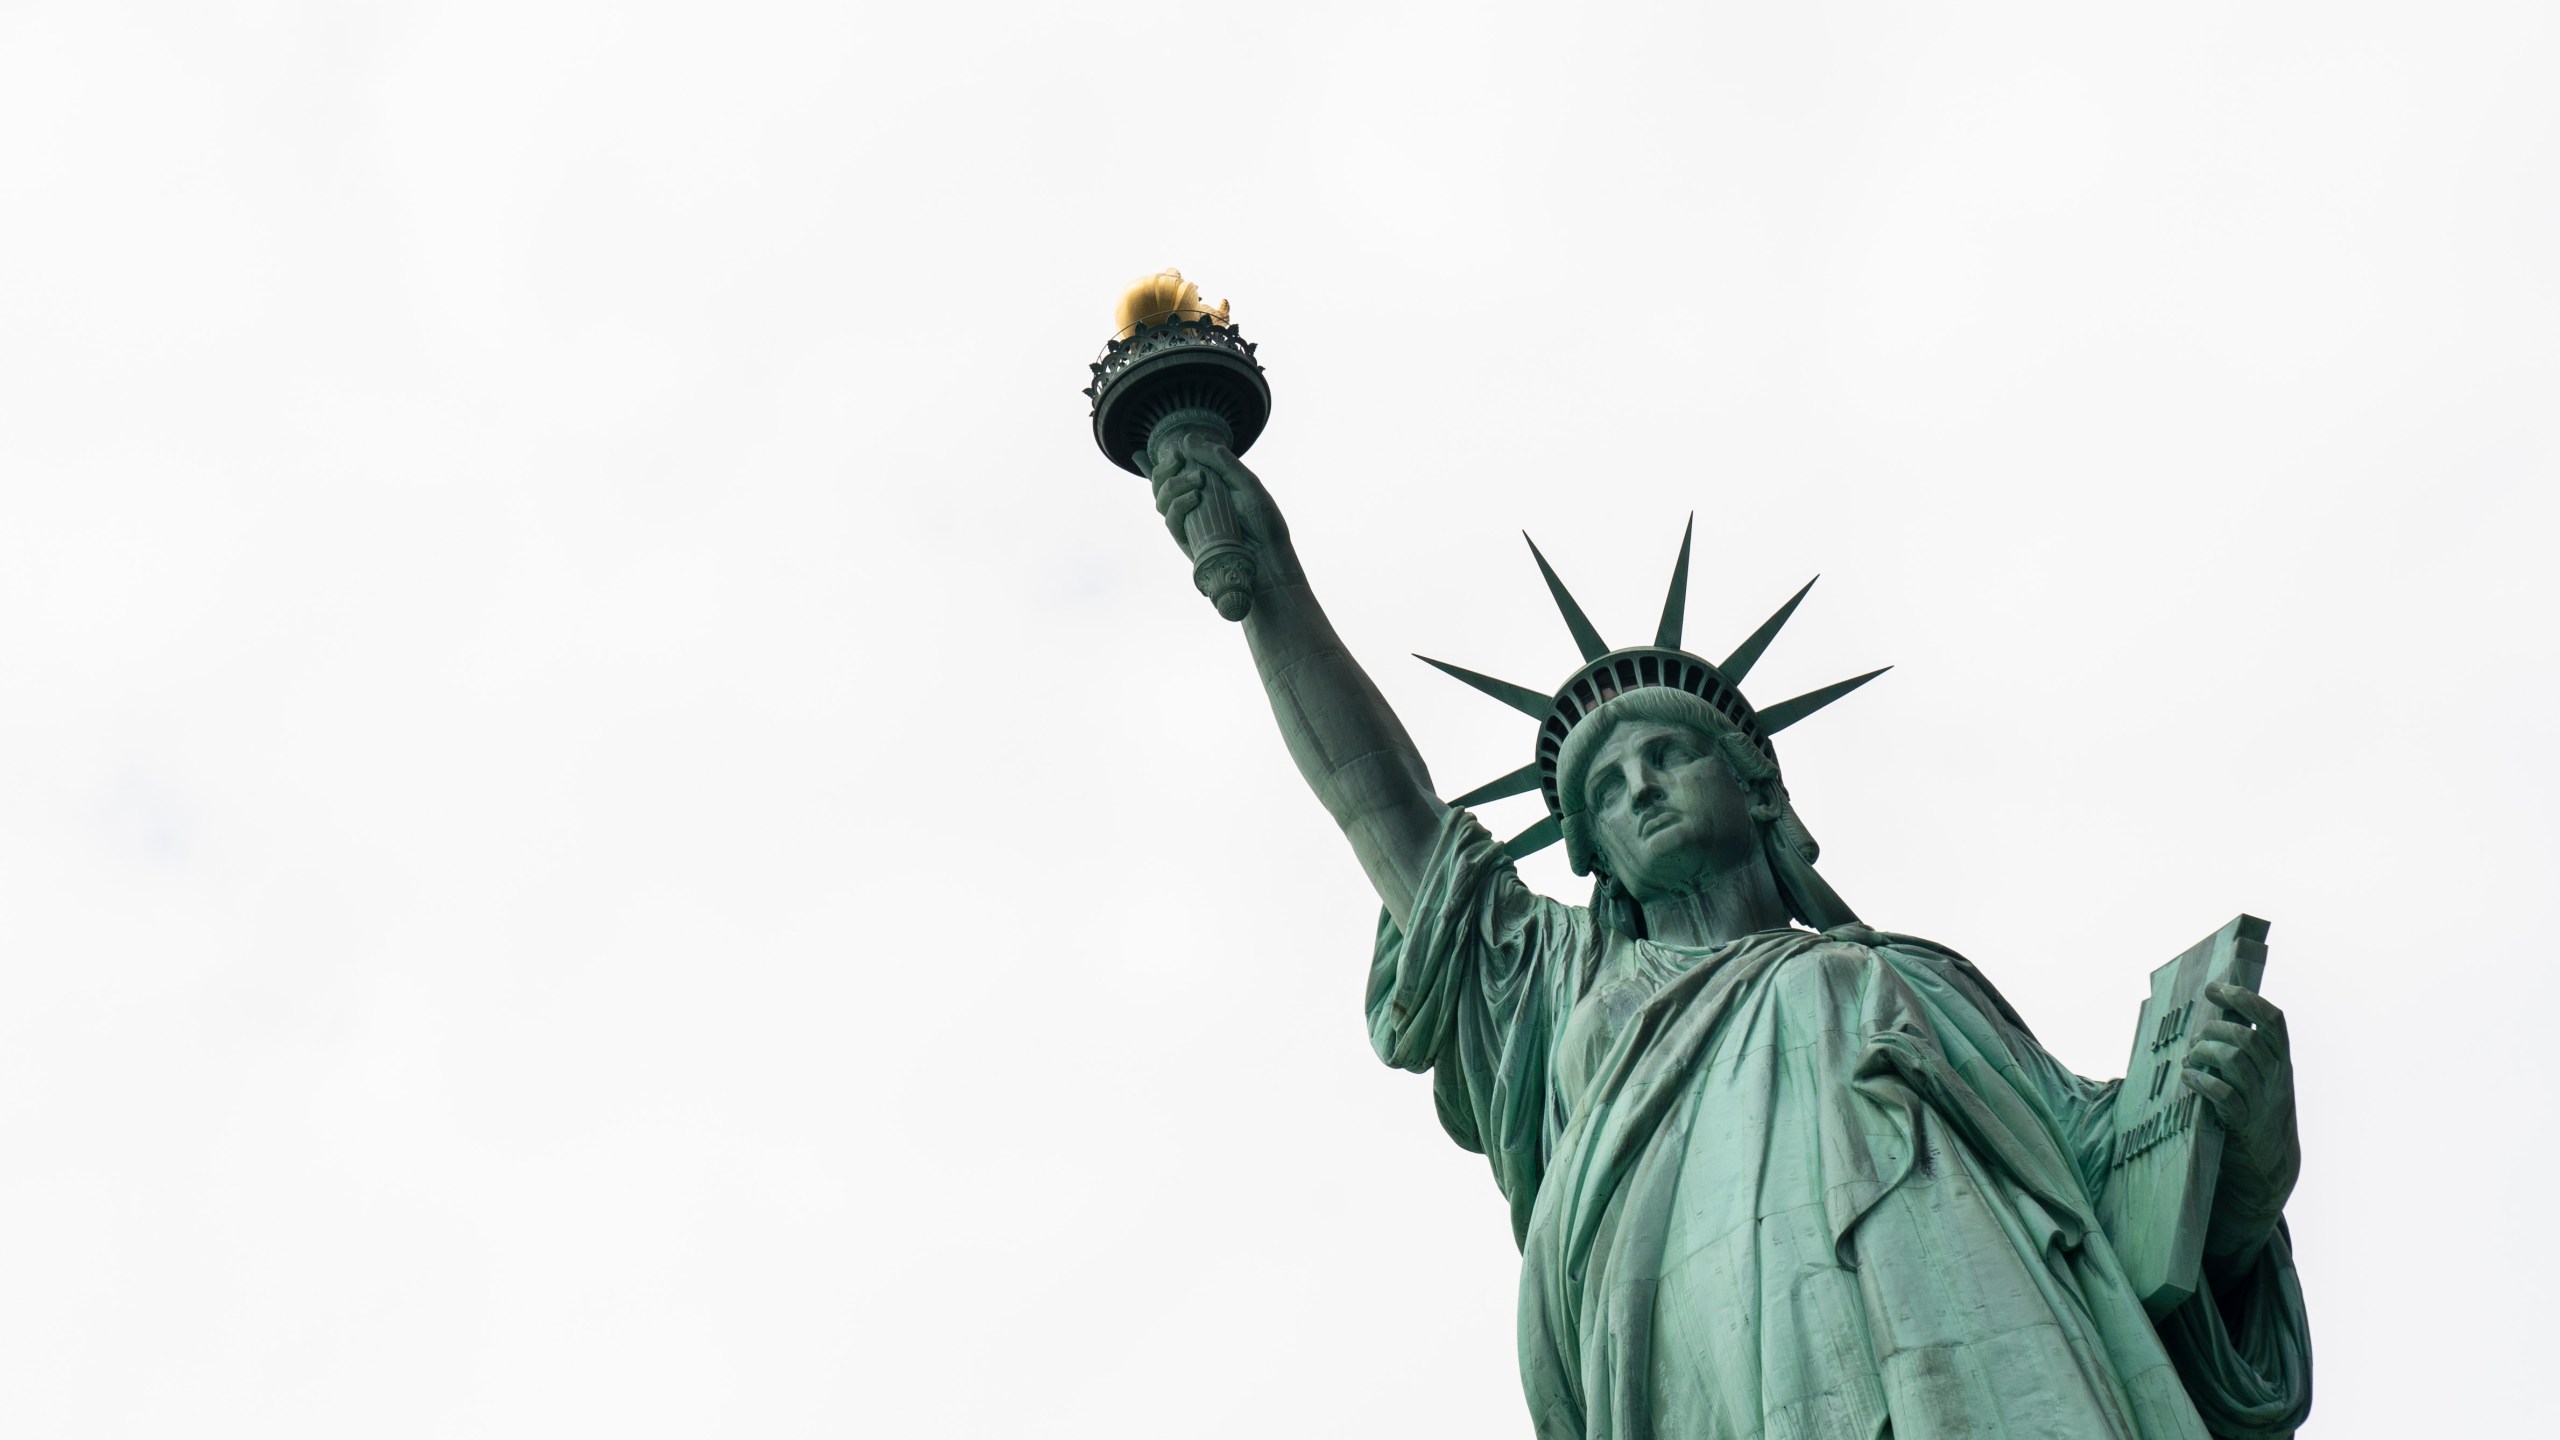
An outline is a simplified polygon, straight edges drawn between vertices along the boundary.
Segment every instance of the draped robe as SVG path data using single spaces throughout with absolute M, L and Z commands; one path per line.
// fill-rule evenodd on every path
M 1441 830 L 1406 934 L 1382 916 L 1366 1001 L 1373 1044 L 1387 1063 L 1432 1074 L 1441 1124 L 1460 1145 L 1487 1154 L 1523 1253 L 1518 1342 L 1526 1395 L 1540 1440 L 1932 1440 L 1960 1436 L 2101 1440 L 2273 1440 L 2298 1426 L 2309 1399 L 2308 1327 L 2282 1229 L 2243 1275 L 2220 1277 L 2155 1324 L 2131 1289 L 2094 1214 L 2118 1084 L 2086 1081 L 2060 1066 L 1966 960 L 1929 942 L 1865 930 L 1765 932 L 1707 949 L 1636 940 L 1526 888 L 1489 834 L 1455 810 Z

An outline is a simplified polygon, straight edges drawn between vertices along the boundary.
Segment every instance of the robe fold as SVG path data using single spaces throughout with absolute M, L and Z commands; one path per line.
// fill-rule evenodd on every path
M 2275 1440 L 2299 1424 L 2310 1394 L 2307 1328 L 2287 1241 L 2280 1233 L 2246 1274 L 2210 1286 L 2155 1325 L 2131 1289 L 2095 1216 L 2117 1086 L 2076 1077 L 2053 1060 L 1970 963 L 1931 942 L 1870 931 L 1770 931 L 1704 950 L 1629 938 L 1525 887 L 1490 835 L 1456 810 L 1441 831 L 1406 934 L 1381 916 L 1366 1002 L 1373 1045 L 1386 1063 L 1431 1074 L 1441 1124 L 1460 1145 L 1487 1155 L 1523 1253 L 1518 1346 L 1529 1407 L 1540 1440 L 1939 1440 L 1943 1437 L 2049 1437 L 2053 1440 Z

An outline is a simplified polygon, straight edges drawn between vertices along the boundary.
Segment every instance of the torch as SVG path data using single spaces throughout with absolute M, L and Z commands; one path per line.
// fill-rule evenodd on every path
M 1115 464 L 1148 478 L 1169 447 L 1191 434 L 1212 440 L 1241 456 L 1257 439 L 1269 415 L 1270 391 L 1250 344 L 1231 323 L 1226 302 L 1212 309 L 1202 304 L 1197 286 L 1172 269 L 1134 282 L 1119 302 L 1116 332 L 1090 367 L 1091 424 L 1098 445 Z M 1229 622 L 1243 620 L 1250 612 L 1256 568 L 1223 485 L 1211 478 L 1184 524 L 1195 586 Z

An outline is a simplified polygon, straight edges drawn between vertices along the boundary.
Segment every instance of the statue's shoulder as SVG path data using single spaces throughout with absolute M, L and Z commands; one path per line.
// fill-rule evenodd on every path
M 1957 987 L 1973 995 L 1980 1008 L 2032 1039 L 2032 1030 L 2018 1012 L 1972 962 L 1957 951 L 1938 942 L 1914 935 L 1879 931 L 1859 923 L 1833 927 L 1823 932 L 1826 937 L 1886 952 L 1939 973 Z

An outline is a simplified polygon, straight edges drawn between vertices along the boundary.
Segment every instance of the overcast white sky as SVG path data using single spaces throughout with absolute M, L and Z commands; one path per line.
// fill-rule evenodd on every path
M 2267 989 L 2294 1017 L 2308 1158 L 2292 1212 L 2318 1346 L 2317 1438 L 2530 1433 L 2548 1423 L 2554 877 L 2555 382 L 2560 382 L 2560 12 L 2547 5 L 1141 5 L 126 4 L 0 4 L 0 1397 L 10 1436 L 1522 1436 L 1507 1219 L 1484 1166 L 1438 1134 L 1426 1084 L 1371 1059 L 1359 1010 L 1374 900 L 1279 747 L 1238 635 L 1197 599 L 1138 482 L 1094 451 L 1078 389 L 1127 279 L 1175 263 L 1234 304 L 1278 397 L 1254 463 L 1290 513 L 1319 590 L 1454 792 L 1527 758 L 1527 724 L 1405 658 L 1416 649 L 1544 687 L 1574 658 L 1516 533 L 1530 528 L 1610 636 L 1648 634 L 1684 515 L 1699 514 L 1689 636 L 1717 655 L 1811 574 L 1826 576 L 1753 679 L 1768 700 L 1889 661 L 1895 672 L 1787 737 L 1790 778 L 1834 884 L 1872 921 L 1966 950 L 2077 1069 L 2119 1074 L 2149 969 L 2244 908 L 2275 922 Z

